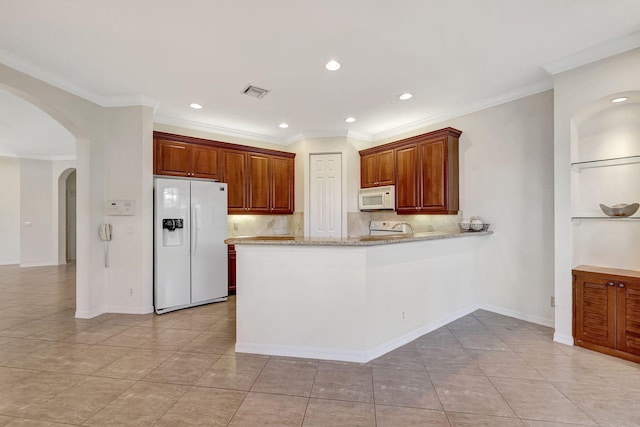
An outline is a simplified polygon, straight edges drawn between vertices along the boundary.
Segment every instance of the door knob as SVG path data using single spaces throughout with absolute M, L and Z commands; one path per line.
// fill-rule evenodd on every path
M 607 286 L 614 286 L 614 283 L 613 282 L 609 282 L 608 281 Z
M 622 283 L 618 283 L 618 287 L 620 288 L 624 288 L 626 286 Z

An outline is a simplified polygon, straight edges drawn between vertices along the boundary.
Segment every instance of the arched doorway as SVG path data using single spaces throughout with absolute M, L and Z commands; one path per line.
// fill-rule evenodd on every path
M 0 83 L 0 93 L 5 92 L 15 96 L 19 100 L 36 108 L 68 132 L 75 144 L 77 153 L 74 170 L 65 170 L 64 185 L 65 191 L 60 194 L 60 190 L 56 199 L 58 205 L 54 211 L 58 221 L 52 224 L 57 238 L 52 242 L 56 247 L 58 254 L 57 259 L 59 263 L 61 256 L 66 263 L 66 180 L 71 172 L 77 174 L 78 187 L 75 192 L 77 207 L 76 211 L 85 212 L 90 212 L 89 188 L 87 184 L 81 184 L 89 182 L 90 170 L 89 140 L 81 129 L 68 117 L 53 106 L 30 94 L 15 87 Z M 90 218 L 86 216 L 81 216 L 76 219 L 76 251 L 78 255 L 76 263 L 76 316 L 81 317 L 91 317 L 91 305 L 90 301 L 91 289 L 91 277 L 90 260 L 87 255 L 90 251 L 90 235 L 89 230 Z M 62 204 L 65 208 L 65 215 L 59 215 L 59 208 Z M 64 222 L 64 233 L 60 233 L 60 221 Z M 60 241 L 61 237 L 65 242 L 60 252 Z M 61 197 L 64 203 L 59 203 Z
M 76 168 L 68 168 L 61 173 L 58 179 L 58 264 L 72 263 L 76 262 L 76 196 Z
M 76 173 L 75 170 L 67 177 L 66 193 L 66 259 L 67 263 L 71 262 L 75 264 L 76 258 Z

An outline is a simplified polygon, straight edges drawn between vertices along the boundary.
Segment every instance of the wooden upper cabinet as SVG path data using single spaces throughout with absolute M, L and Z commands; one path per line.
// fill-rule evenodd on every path
M 294 161 L 293 157 L 282 157 L 252 152 L 246 152 L 234 150 L 222 150 L 222 156 L 223 182 L 228 183 L 228 209 L 231 214 L 292 214 L 294 210 L 293 201 Z
M 154 132 L 154 174 L 219 180 L 228 184 L 228 213 L 233 214 L 292 214 L 294 210 L 294 162 L 295 154 L 284 152 L 196 138 L 159 132 Z
M 228 213 L 245 213 L 246 209 L 246 200 L 245 196 L 246 188 L 247 172 L 246 157 L 244 152 L 233 150 L 222 150 L 221 154 L 222 160 L 222 168 L 223 172 L 222 181 L 228 184 Z
M 155 163 L 154 172 L 160 175 L 217 179 L 219 178 L 219 165 L 218 148 L 168 140 L 156 139 L 155 144 L 156 159 Z
M 270 159 L 268 155 L 253 153 L 247 153 L 248 169 L 248 178 L 246 194 L 247 194 L 247 207 L 249 211 L 268 213 L 270 210 L 270 181 L 271 177 L 270 164 Z
M 294 212 L 294 159 L 289 157 L 281 157 L 271 156 L 271 213 L 278 214 L 289 214 Z
M 626 270 L 582 265 L 573 270 L 573 333 L 576 345 L 634 361 L 640 363 L 640 271 Z
M 221 174 L 219 174 L 220 168 L 219 149 L 205 146 L 193 145 L 191 148 L 191 176 L 198 178 L 219 179 Z
M 418 212 L 419 198 L 419 186 L 418 177 L 419 173 L 418 154 L 418 144 L 413 144 L 402 148 L 398 148 L 395 153 L 396 159 L 396 209 L 399 214 L 408 213 L 414 213 Z
M 156 173 L 161 175 L 178 176 L 187 176 L 190 172 L 190 160 L 191 156 L 190 149 L 190 145 L 185 143 L 163 140 L 157 140 L 155 149 L 156 153 Z
M 459 209 L 459 165 L 458 142 L 461 131 L 451 128 L 447 128 L 424 134 L 361 151 L 361 187 L 396 184 L 396 209 L 399 214 L 457 214 Z
M 448 141 L 447 137 L 420 143 L 420 159 L 421 163 L 422 193 L 421 208 L 423 212 L 446 214 L 457 214 L 459 207 L 459 196 L 458 189 L 459 185 L 458 146 L 457 141 Z
M 393 149 L 361 156 L 361 187 L 364 188 L 387 185 L 393 185 L 395 182 L 395 173 L 394 150 Z

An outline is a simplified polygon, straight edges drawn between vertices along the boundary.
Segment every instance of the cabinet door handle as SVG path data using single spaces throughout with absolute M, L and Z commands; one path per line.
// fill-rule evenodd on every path
M 607 286 L 614 286 L 614 283 L 613 282 L 609 282 L 608 281 Z
M 625 287 L 624 283 L 618 283 L 618 287 L 620 288 L 624 288 Z

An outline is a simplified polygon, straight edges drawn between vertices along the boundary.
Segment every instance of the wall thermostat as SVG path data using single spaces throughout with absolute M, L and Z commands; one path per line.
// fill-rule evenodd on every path
M 135 215 L 135 201 L 131 200 L 111 200 L 106 202 L 106 215 L 115 216 L 126 216 Z

